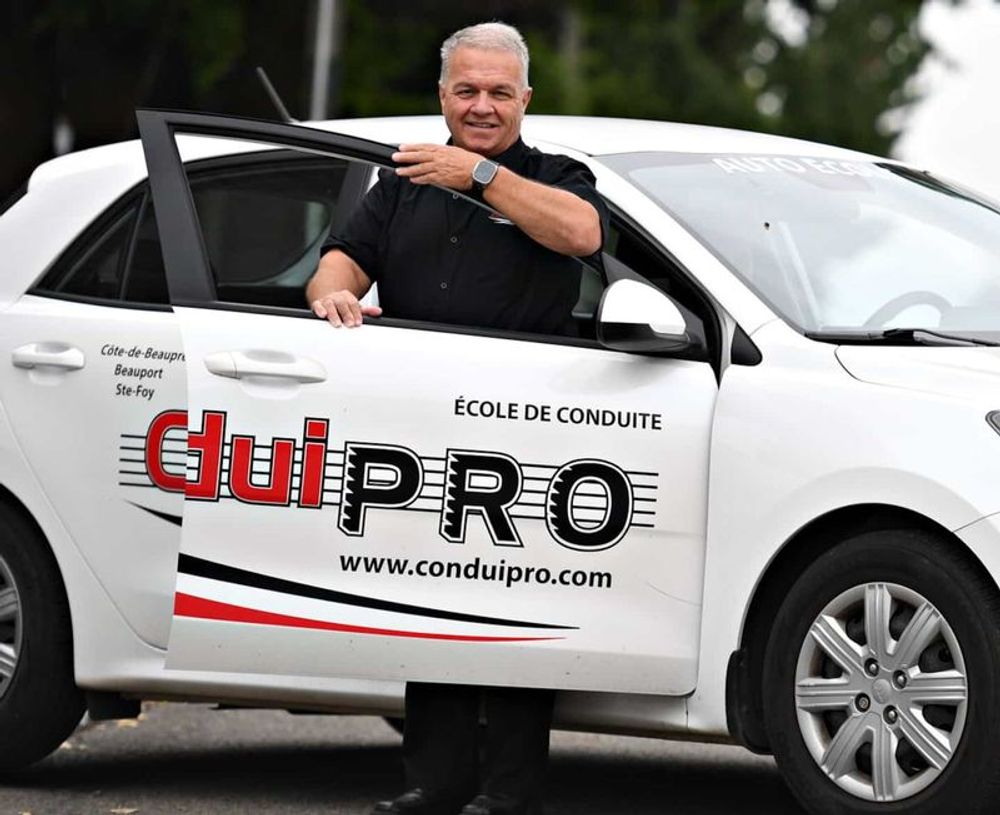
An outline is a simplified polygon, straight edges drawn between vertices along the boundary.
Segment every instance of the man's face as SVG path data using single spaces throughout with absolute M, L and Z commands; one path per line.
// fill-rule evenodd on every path
M 531 96 L 531 89 L 523 85 L 520 61 L 515 54 L 506 51 L 459 47 L 453 52 L 449 61 L 449 72 L 443 84 L 439 85 L 439 94 L 443 113 L 455 145 L 488 157 L 496 156 L 512 145 L 519 137 L 522 119 Z

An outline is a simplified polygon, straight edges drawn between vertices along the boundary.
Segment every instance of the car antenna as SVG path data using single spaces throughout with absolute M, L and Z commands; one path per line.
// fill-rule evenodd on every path
M 288 124 L 294 124 L 299 121 L 291 116 L 264 70 L 261 66 L 256 66 L 256 72 L 265 90 L 277 110 L 281 120 Z

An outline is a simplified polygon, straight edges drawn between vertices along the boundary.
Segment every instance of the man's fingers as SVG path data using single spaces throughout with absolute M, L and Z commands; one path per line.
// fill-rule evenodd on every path
M 382 312 L 381 307 L 368 305 L 369 306 L 362 306 L 361 311 L 364 316 L 369 316 L 376 317 L 381 316 Z
M 417 175 L 425 174 L 434 171 L 436 165 L 430 162 L 419 163 L 396 168 L 396 172 L 398 175 L 410 177 Z
M 336 304 L 338 317 L 343 325 L 347 327 L 353 327 L 356 325 L 351 302 L 345 298 L 337 300 Z
M 350 291 L 345 290 L 324 296 L 311 304 L 313 312 L 317 317 L 324 318 L 334 327 L 355 327 L 361 325 L 363 310 L 356 296 Z
M 349 313 L 352 326 L 360 326 L 362 323 L 362 313 L 360 305 L 357 300 L 348 303 Z
M 425 164 L 397 168 L 396 171 L 397 176 L 408 178 L 415 183 L 428 183 L 433 179 L 437 178 L 438 172 L 433 166 Z
M 342 327 L 343 323 L 338 304 L 336 301 L 331 298 L 327 302 L 327 321 L 334 327 Z
M 393 154 L 392 159 L 398 163 L 403 163 L 410 164 L 427 162 L 433 160 L 433 154 L 426 151 L 412 150 L 414 151 L 400 151 Z
M 415 144 L 402 144 L 398 146 L 398 153 L 424 152 L 437 152 L 442 146 L 430 143 L 417 143 Z

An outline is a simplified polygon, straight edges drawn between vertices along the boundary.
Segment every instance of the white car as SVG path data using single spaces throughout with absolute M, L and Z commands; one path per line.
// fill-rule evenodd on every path
M 579 339 L 373 318 L 357 330 L 335 330 L 309 313 L 302 294 L 327 231 L 343 222 L 398 143 L 445 139 L 439 116 L 295 125 L 192 114 L 139 112 L 141 140 L 81 152 L 43 164 L 0 220 L 0 767 L 22 766 L 51 752 L 81 718 L 134 716 L 138 699 L 157 698 L 399 716 L 405 679 L 558 688 L 558 727 L 739 743 L 774 756 L 795 793 L 812 812 L 975 812 L 989 808 L 1000 774 L 993 740 L 1000 714 L 1000 211 L 985 199 L 902 164 L 803 141 L 702 127 L 616 120 L 528 117 L 526 142 L 586 162 L 613 211 L 604 275 L 586 268 L 576 311 Z

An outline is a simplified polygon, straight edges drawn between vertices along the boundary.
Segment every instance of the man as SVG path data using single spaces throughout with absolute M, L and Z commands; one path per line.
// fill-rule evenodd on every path
M 527 47 L 516 29 L 500 23 L 486 23 L 460 30 L 443 43 L 439 98 L 451 137 L 448 145 L 402 145 L 392 157 L 401 167 L 383 173 L 341 234 L 325 242 L 319 268 L 306 288 L 313 312 L 334 326 L 357 327 L 365 316 L 390 316 L 503 329 L 570 335 L 575 333 L 571 312 L 579 294 L 580 268 L 575 258 L 598 254 L 608 214 L 587 167 L 564 156 L 547 155 L 525 146 L 519 135 L 529 98 Z M 553 701 L 552 691 L 509 688 L 479 688 L 413 682 L 407 685 L 404 760 L 408 792 L 393 801 L 378 803 L 374 812 L 416 815 L 532 815 L 539 812 Z M 378 281 L 381 308 L 358 303 L 373 281 Z M 437 188 L 445 187 L 479 197 L 493 213 Z M 480 705 L 486 714 L 485 744 L 480 744 Z M 486 758 L 482 773 L 477 765 L 481 752 Z

